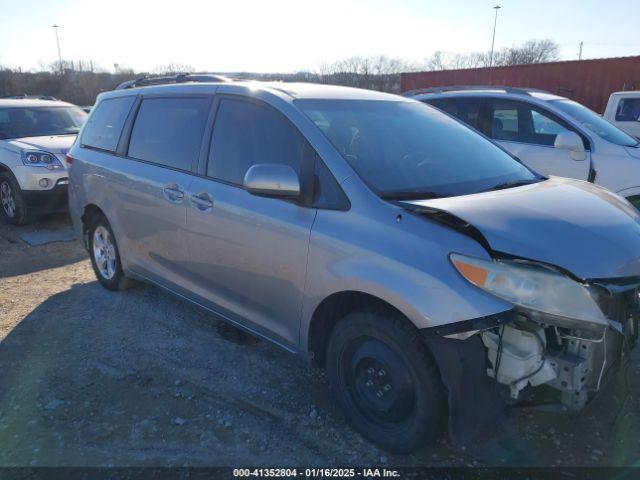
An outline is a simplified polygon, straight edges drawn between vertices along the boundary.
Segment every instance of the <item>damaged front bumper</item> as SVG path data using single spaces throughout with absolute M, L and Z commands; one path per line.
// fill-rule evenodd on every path
M 609 325 L 596 328 L 592 324 L 518 308 L 495 315 L 423 330 L 426 342 L 433 352 L 449 395 L 449 432 L 454 444 L 466 444 L 489 425 L 494 424 L 504 405 L 505 395 L 516 403 L 525 388 L 545 385 L 560 392 L 560 403 L 569 410 L 578 411 L 583 408 L 622 362 L 626 360 L 637 342 L 638 333 L 640 278 L 611 281 L 594 281 L 588 282 L 599 307 L 609 321 Z

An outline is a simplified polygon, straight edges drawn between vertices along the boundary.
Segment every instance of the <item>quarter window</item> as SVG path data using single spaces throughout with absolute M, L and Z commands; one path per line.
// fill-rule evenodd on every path
M 128 156 L 133 158 L 147 161 L 182 170 L 189 170 L 199 154 L 208 111 L 209 100 L 205 98 L 184 98 L 150 98 L 142 100 L 133 128 L 129 145 Z
M 128 114 L 136 97 L 128 96 L 102 100 L 91 114 L 83 133 L 81 145 L 92 147 L 108 151 L 115 152 L 118 144 L 122 129 Z
M 207 176 L 241 186 L 246 172 L 253 164 L 274 163 L 290 165 L 299 175 L 306 141 L 301 134 L 282 114 L 271 108 L 254 102 L 226 98 L 221 100 L 216 116 L 207 170 Z

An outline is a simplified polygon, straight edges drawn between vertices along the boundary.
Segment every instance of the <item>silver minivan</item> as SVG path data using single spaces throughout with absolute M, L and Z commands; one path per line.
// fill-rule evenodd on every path
M 540 176 L 467 126 L 418 101 L 372 91 L 307 84 L 234 82 L 230 83 L 190 83 L 127 89 L 101 94 L 67 159 L 70 164 L 70 211 L 76 231 L 89 252 L 98 281 L 109 290 L 123 289 L 132 279 L 151 283 L 213 312 L 215 316 L 293 352 L 310 357 L 326 369 L 334 399 L 360 433 L 389 451 L 409 452 L 432 440 L 445 425 L 454 444 L 463 444 L 497 423 L 506 403 L 535 397 L 539 386 L 549 386 L 558 404 L 578 412 L 606 383 L 637 341 L 640 272 L 640 214 L 625 199 L 587 182 Z

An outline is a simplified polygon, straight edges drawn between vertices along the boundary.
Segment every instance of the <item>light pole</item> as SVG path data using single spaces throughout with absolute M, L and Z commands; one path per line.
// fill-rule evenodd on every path
M 500 5 L 496 5 L 492 8 L 495 10 L 494 24 L 492 41 L 490 57 L 490 63 L 489 67 L 492 68 L 493 64 L 494 47 L 495 41 L 495 35 L 496 31 L 497 19 L 498 11 L 501 7 Z
M 55 32 L 57 46 L 59 61 L 60 72 L 62 73 L 63 71 L 63 67 L 60 49 L 59 39 L 58 35 L 58 31 L 59 25 L 55 25 L 51 26 L 54 28 Z

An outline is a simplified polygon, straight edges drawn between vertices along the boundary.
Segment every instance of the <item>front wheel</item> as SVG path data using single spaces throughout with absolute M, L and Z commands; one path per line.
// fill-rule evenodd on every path
M 22 196 L 21 190 L 18 184 L 10 174 L 5 173 L 0 175 L 0 214 L 6 222 L 15 225 L 21 225 L 26 224 L 29 218 L 27 208 Z
M 408 453 L 435 439 L 444 419 L 444 389 L 435 363 L 423 342 L 419 332 L 398 315 L 391 313 L 358 312 L 349 314 L 339 321 L 332 332 L 327 349 L 327 372 L 332 391 L 350 423 L 365 437 L 388 451 L 399 453 Z
M 94 272 L 99 282 L 106 288 L 110 290 L 124 290 L 130 283 L 123 272 L 116 240 L 110 225 L 104 216 L 98 214 L 89 225 L 89 251 Z

